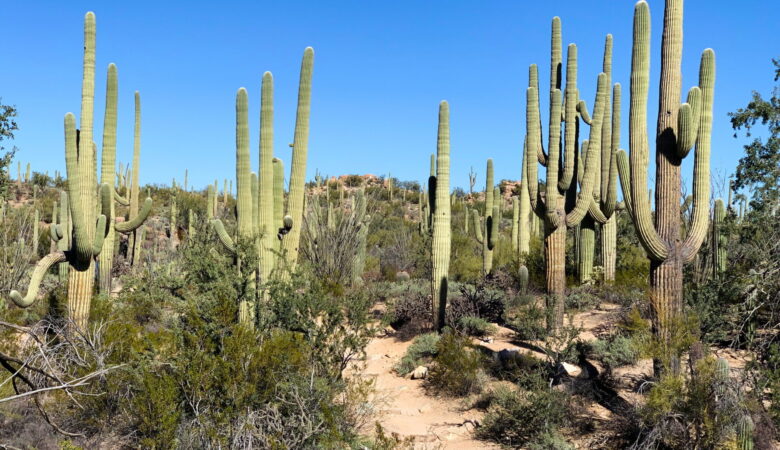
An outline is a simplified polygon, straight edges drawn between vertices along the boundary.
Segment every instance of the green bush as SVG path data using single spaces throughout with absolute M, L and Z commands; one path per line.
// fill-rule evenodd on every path
M 438 345 L 440 338 L 439 334 L 435 333 L 427 333 L 417 337 L 409 347 L 403 357 L 396 365 L 394 369 L 399 375 L 404 376 L 410 373 L 419 366 L 429 363 L 438 352 Z
M 553 388 L 548 385 L 546 378 L 539 373 L 527 374 L 528 379 L 526 383 L 528 390 L 522 391 L 502 386 L 493 391 L 489 397 L 487 410 L 483 418 L 482 425 L 476 432 L 477 437 L 511 447 L 520 447 L 538 439 L 544 439 L 544 434 L 554 434 L 561 427 L 569 423 L 571 419 L 571 397 L 565 392 Z
M 481 318 L 472 316 L 463 316 L 458 321 L 455 327 L 456 330 L 469 336 L 482 337 L 495 333 L 496 329 L 495 325 L 492 324 Z
M 506 318 L 507 325 L 517 334 L 518 339 L 525 340 L 535 340 L 542 339 L 547 336 L 546 319 L 546 312 L 545 308 L 539 306 L 535 297 L 531 295 L 515 296 L 508 304 Z
M 427 379 L 428 385 L 434 392 L 454 396 L 463 396 L 473 393 L 478 392 L 481 387 L 480 378 L 482 374 L 482 355 L 472 347 L 470 338 L 447 330 L 436 345 L 436 355 Z
M 600 339 L 590 342 L 592 356 L 602 362 L 608 368 L 615 368 L 634 364 L 639 358 L 639 350 L 633 340 L 629 337 L 618 334 L 605 339 Z

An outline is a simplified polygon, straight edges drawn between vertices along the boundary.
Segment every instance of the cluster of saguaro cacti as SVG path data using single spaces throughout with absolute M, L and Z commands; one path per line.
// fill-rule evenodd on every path
M 472 210 L 474 225 L 474 235 L 477 241 L 482 245 L 483 263 L 483 275 L 489 275 L 492 269 L 493 259 L 493 252 L 498 240 L 498 229 L 500 218 L 499 203 L 501 203 L 500 192 L 494 188 L 494 178 L 493 163 L 492 159 L 487 159 L 484 214 L 481 216 L 476 209 Z
M 239 89 L 236 100 L 236 169 L 237 191 L 236 208 L 238 237 L 245 240 L 256 239 L 259 256 L 259 271 L 246 274 L 251 278 L 258 277 L 261 283 L 268 281 L 277 263 L 277 255 L 282 248 L 286 266 L 293 269 L 297 260 L 303 209 L 304 180 L 307 148 L 313 59 L 313 50 L 307 47 L 303 57 L 293 149 L 293 158 L 287 207 L 287 215 L 282 218 L 283 186 L 283 167 L 280 159 L 274 164 L 273 149 L 273 78 L 270 72 L 264 73 L 262 81 L 260 151 L 260 178 L 250 171 L 248 109 L 247 91 L 243 88 Z M 246 298 L 240 304 L 239 321 L 251 326 L 254 321 L 254 298 Z M 224 246 L 231 252 L 235 253 L 234 241 L 227 233 L 221 221 L 215 218 L 210 220 Z M 208 208 L 208 214 L 213 216 L 214 201 Z M 287 235 L 281 244 L 277 241 Z
M 710 48 L 702 53 L 699 74 L 699 86 L 690 89 L 686 103 L 681 103 L 681 90 L 682 28 L 683 0 L 666 0 L 664 19 L 660 69 L 659 112 L 656 135 L 655 210 L 653 215 L 648 197 L 648 178 L 649 147 L 647 125 L 647 106 L 650 70 L 650 14 L 648 5 L 644 0 L 636 4 L 634 14 L 630 104 L 630 162 L 623 150 L 618 153 L 620 174 L 626 206 L 632 218 L 639 239 L 651 261 L 650 271 L 652 324 L 655 335 L 663 347 L 668 348 L 682 315 L 683 301 L 683 263 L 692 262 L 708 232 L 710 189 L 710 145 L 715 72 L 715 55 Z M 695 145 L 693 180 L 693 212 L 687 236 L 681 238 L 680 206 L 681 202 L 681 162 Z M 676 356 L 667 351 L 665 356 L 655 362 L 656 373 L 670 363 L 672 371 L 679 367 Z
M 436 175 L 434 179 L 435 191 L 435 200 L 431 206 L 433 215 L 432 224 L 432 280 L 433 322 L 435 330 L 440 330 L 444 327 L 447 296 L 451 248 L 451 208 L 449 195 L 450 173 L 450 140 L 449 117 L 449 106 L 446 101 L 442 101 L 439 106 L 439 115 L 436 166 Z
M 527 123 L 525 177 L 528 181 L 529 198 L 533 210 L 545 223 L 545 254 L 548 296 L 552 313 L 548 328 L 556 329 L 563 324 L 564 294 L 566 284 L 565 259 L 566 229 L 578 226 L 586 216 L 602 218 L 606 216 L 596 194 L 602 177 L 606 179 L 606 192 L 616 182 L 615 177 L 609 178 L 610 158 L 603 164 L 602 131 L 607 118 L 606 109 L 610 81 L 606 73 L 599 73 L 596 98 L 592 115 L 588 113 L 585 102 L 579 96 L 577 85 L 577 47 L 573 43 L 568 46 L 565 91 L 561 93 L 562 79 L 561 21 L 557 17 L 552 20 L 552 47 L 550 81 L 550 105 L 548 154 L 543 150 L 537 67 L 532 65 L 529 72 L 529 86 L 527 92 Z M 546 190 L 543 195 L 538 187 L 537 168 L 534 157 L 546 168 Z M 577 148 L 580 121 L 590 125 L 590 138 L 582 143 L 582 153 Z M 608 36 L 605 57 L 605 67 L 608 63 L 612 40 Z M 563 139 L 563 154 L 560 147 L 562 122 L 566 124 Z M 598 171 L 602 164 L 606 170 Z

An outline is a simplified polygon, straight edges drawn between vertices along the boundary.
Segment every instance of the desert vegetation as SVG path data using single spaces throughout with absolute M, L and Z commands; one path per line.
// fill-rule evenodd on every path
M 650 449 L 768 449 L 780 447 L 780 215 L 780 61 L 773 59 L 775 87 L 768 99 L 758 92 L 729 116 L 736 137 L 751 137 L 737 166 L 723 177 L 711 170 L 716 53 L 683 51 L 683 0 L 665 0 L 660 58 L 651 62 L 650 6 L 644 0 L 635 4 L 631 54 L 616 54 L 612 35 L 605 35 L 600 73 L 578 73 L 578 45 L 563 46 L 564 25 L 557 16 L 550 21 L 550 67 L 530 63 L 525 88 L 523 141 L 513 180 L 495 180 L 493 157 L 485 153 L 485 187 L 475 190 L 478 174 L 471 169 L 466 193 L 451 172 L 450 103 L 439 102 L 435 148 L 415 162 L 426 183 L 362 174 L 316 175 L 309 180 L 309 133 L 315 61 L 313 48 L 302 50 L 290 162 L 274 154 L 274 75 L 262 73 L 258 117 L 251 117 L 250 88 L 238 88 L 235 97 L 235 178 L 193 187 L 186 169 L 181 183 L 141 185 L 141 93 L 134 94 L 132 163 L 117 163 L 117 124 L 130 114 L 119 109 L 118 67 L 107 66 L 102 129 L 95 126 L 97 19 L 91 11 L 84 16 L 83 67 L 80 112 L 63 116 L 65 173 L 36 172 L 12 142 L 25 117 L 12 105 L 0 104 L 0 448 L 272 448 L 403 449 L 407 448 Z M 683 94 L 682 58 L 699 59 L 697 83 Z M 655 136 L 648 131 L 648 103 L 660 104 Z M 613 58 L 631 59 L 630 74 L 613 72 Z M 595 100 L 580 98 L 580 84 L 596 85 Z M 259 152 L 251 157 L 250 134 L 258 134 Z M 651 80 L 650 63 L 660 67 L 660 80 Z M 620 134 L 628 104 L 628 139 Z M 692 158 L 692 174 L 683 175 L 684 158 Z M 648 86 L 661 81 L 654 99 Z M 713 198 L 719 185 L 727 198 Z

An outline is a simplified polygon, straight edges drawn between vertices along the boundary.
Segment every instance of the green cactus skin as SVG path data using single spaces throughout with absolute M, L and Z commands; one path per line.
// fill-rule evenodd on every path
M 439 106 L 439 116 L 436 169 L 436 198 L 434 216 L 432 227 L 432 280 L 433 320 L 434 328 L 439 331 L 444 327 L 448 285 L 448 278 L 451 248 L 451 214 L 449 198 L 450 170 L 450 141 L 449 118 L 449 106 L 446 101 L 442 101 Z
M 184 179 L 183 184 L 183 191 L 187 192 L 188 188 L 188 169 L 185 169 Z
M 485 209 L 484 217 L 480 217 L 478 211 L 473 211 L 475 239 L 482 245 L 483 261 L 483 276 L 487 276 L 492 270 L 494 246 L 497 240 L 498 221 L 498 205 L 496 199 L 494 185 L 493 160 L 488 158 L 486 168 Z
M 712 230 L 712 236 L 711 240 L 712 244 L 713 265 L 713 276 L 717 277 L 721 274 L 726 271 L 727 257 L 727 250 L 726 246 L 727 242 L 726 236 L 723 233 L 722 228 L 723 222 L 726 216 L 726 211 L 722 199 L 717 199 L 714 203 Z
M 102 212 L 106 216 L 109 229 L 103 243 L 103 247 L 98 258 L 99 293 L 111 293 L 112 281 L 111 276 L 115 249 L 118 243 L 118 237 L 117 233 L 121 228 L 125 234 L 135 230 L 130 225 L 140 225 L 145 222 L 151 209 L 151 199 L 147 198 L 141 212 L 136 214 L 133 219 L 119 226 L 115 220 L 115 214 L 116 208 L 114 202 L 124 205 L 129 207 L 130 202 L 119 195 L 113 186 L 116 161 L 117 104 L 118 86 L 117 67 L 112 63 L 108 67 L 106 90 L 106 102 L 103 131 L 101 165 L 101 183 L 110 186 L 112 199 L 108 206 L 108 210 Z
M 22 179 L 21 162 L 19 161 L 17 161 L 17 188 L 19 188 L 21 187 Z
M 544 221 L 545 235 L 545 257 L 548 292 L 552 313 L 547 327 L 553 332 L 563 325 L 564 294 L 566 286 L 565 265 L 566 229 L 577 227 L 587 214 L 600 221 L 604 215 L 596 201 L 600 194 L 599 183 L 605 174 L 599 172 L 603 155 L 602 136 L 606 116 L 605 111 L 608 100 L 609 78 L 606 73 L 599 73 L 596 100 L 592 115 L 588 114 L 584 101 L 578 98 L 577 81 L 577 48 L 572 43 L 568 48 L 566 71 L 566 89 L 561 93 L 562 66 L 561 29 L 560 20 L 556 17 L 552 22 L 549 136 L 548 147 L 549 155 L 545 153 L 542 143 L 541 117 L 539 111 L 539 95 L 537 67 L 532 65 L 529 71 L 529 87 L 527 91 L 526 138 L 526 163 L 524 178 L 528 180 L 528 193 L 532 210 Z M 581 156 L 577 150 L 579 119 L 590 126 L 589 143 Z M 537 166 L 531 159 L 535 153 L 540 164 L 547 166 L 546 177 L 547 189 L 543 197 L 540 193 L 537 178 Z M 611 38 L 607 37 L 605 49 L 605 68 L 611 67 Z M 560 147 L 562 122 L 566 123 L 562 149 Z
M 262 81 L 261 108 L 260 163 L 260 176 L 258 209 L 259 213 L 260 261 L 260 282 L 268 282 L 275 265 L 276 253 L 277 248 L 274 194 L 273 135 L 273 78 L 270 72 L 265 72 Z
M 650 15 L 648 3 L 641 1 L 635 5 L 634 16 L 629 130 L 630 164 L 621 170 L 621 182 L 631 216 L 640 241 L 651 261 L 650 276 L 651 291 L 650 298 L 654 334 L 662 342 L 670 342 L 673 335 L 672 327 L 682 316 L 683 294 L 683 265 L 694 259 L 708 231 L 710 191 L 710 147 L 715 71 L 715 53 L 709 48 L 702 53 L 699 76 L 699 94 L 692 91 L 689 95 L 689 101 L 700 102 L 700 106 L 680 106 L 681 90 L 682 28 L 683 0 L 667 0 L 664 17 L 659 98 L 659 111 L 656 140 L 656 156 L 655 213 L 651 209 L 650 202 L 646 195 L 649 154 L 647 111 L 650 65 Z M 695 141 L 693 179 L 693 208 L 691 226 L 685 239 L 681 239 L 680 205 L 681 201 L 681 161 Z M 679 121 L 693 120 L 698 113 L 700 120 L 697 128 L 694 124 L 684 125 L 681 131 L 692 133 L 696 128 L 696 138 L 681 135 Z M 673 356 L 669 359 L 673 372 L 680 365 Z M 655 365 L 657 375 L 664 369 L 659 359 Z M 626 159 L 625 153 L 621 151 L 618 158 Z M 692 108 L 680 115 L 679 110 Z
M 216 190 L 213 185 L 209 185 L 207 189 L 207 200 L 206 215 L 208 220 L 214 219 L 216 216 L 216 202 L 217 204 L 216 195 Z
M 518 236 L 519 232 L 518 228 L 520 219 L 519 208 L 519 202 L 517 197 L 513 195 L 512 200 L 512 210 L 513 214 L 512 221 L 511 237 L 512 247 L 513 253 L 519 255 L 519 238 Z
M 224 178 L 223 187 L 223 204 L 227 206 L 228 198 L 228 180 Z M 230 191 L 232 191 L 232 180 L 229 182 L 231 183 L 230 187 Z
M 530 205 L 530 200 L 528 192 L 528 182 L 525 175 L 528 162 L 525 149 L 527 146 L 527 138 L 524 142 L 523 161 L 519 195 L 518 228 L 518 239 L 517 248 L 519 261 L 524 261 L 530 250 L 531 224 L 530 218 L 531 214 Z
M 56 227 L 57 233 L 56 246 L 58 251 L 63 253 L 69 249 L 71 244 L 72 228 L 70 217 L 70 209 L 68 199 L 68 195 L 66 191 L 61 191 L 60 196 L 58 222 Z M 61 283 L 67 283 L 68 277 L 68 270 L 69 264 L 65 261 L 58 264 L 58 268 L 59 278 Z
M 529 279 L 529 273 L 527 268 L 524 264 L 519 267 L 518 277 L 519 281 L 519 292 L 522 296 L 527 294 Z
M 575 234 L 578 240 L 577 245 L 578 253 L 577 257 L 578 265 L 578 275 L 580 283 L 586 283 L 592 280 L 596 232 L 595 225 L 595 221 L 588 215 L 583 219 L 578 228 L 578 233 Z
M 75 115 L 68 113 L 65 117 L 65 151 L 68 180 L 69 202 L 65 202 L 69 207 L 72 225 L 54 228 L 53 235 L 62 239 L 70 227 L 73 231 L 68 237 L 68 250 L 48 254 L 35 266 L 26 296 L 12 290 L 10 297 L 19 307 L 29 307 L 36 299 L 42 278 L 53 264 L 65 262 L 69 263 L 68 282 L 68 315 L 74 326 L 84 331 L 88 319 L 94 283 L 94 258 L 99 255 L 108 229 L 105 216 L 102 211 L 109 211 L 108 203 L 112 202 L 110 185 L 102 184 L 96 197 L 95 185 L 97 185 L 95 147 L 93 140 L 94 82 L 95 72 L 95 16 L 91 11 L 85 15 L 84 34 L 84 58 L 82 87 L 81 128 L 77 139 Z
M 130 195 L 130 203 L 128 215 L 128 222 L 136 223 L 135 219 L 140 216 L 139 209 L 140 192 L 139 177 L 140 172 L 141 122 L 141 104 L 140 93 L 135 91 L 135 115 L 134 138 L 134 147 L 132 177 L 132 185 Z M 130 263 L 134 266 L 141 262 L 142 241 L 138 238 L 140 233 L 138 229 L 143 226 L 143 220 L 141 223 L 131 231 L 131 240 L 129 241 Z M 147 196 L 147 201 L 151 200 Z
M 356 238 L 358 242 L 357 247 L 357 253 L 353 262 L 352 273 L 352 281 L 353 285 L 358 285 L 362 284 L 362 277 L 365 270 L 367 237 L 370 223 L 370 217 L 366 213 L 366 200 L 363 187 L 357 190 L 353 201 L 354 207 L 355 215 L 360 225 Z
M 296 267 L 299 251 L 301 227 L 303 223 L 303 208 L 306 165 L 308 149 L 309 127 L 309 121 L 311 105 L 311 88 L 314 54 L 312 47 L 307 47 L 304 52 L 300 76 L 298 100 L 292 156 L 292 163 L 287 204 L 287 215 L 291 217 L 293 225 L 288 234 L 283 241 L 282 246 L 287 265 L 291 270 Z
M 278 158 L 273 158 L 273 188 L 274 232 L 278 232 L 282 229 L 285 229 L 284 220 L 284 164 L 282 160 Z M 274 239 L 274 250 L 278 253 L 281 248 L 281 239 Z
M 32 253 L 33 257 L 37 257 L 39 244 L 39 231 L 40 213 L 36 208 L 34 211 L 33 226 L 33 232 Z
M 753 450 L 754 446 L 753 436 L 754 432 L 754 423 L 749 415 L 746 414 L 740 418 L 737 425 L 737 444 L 739 450 Z
M 188 209 L 188 219 L 187 224 L 188 230 L 187 228 L 188 233 L 187 234 L 188 240 L 194 239 L 196 234 L 195 229 L 195 223 L 196 217 L 192 209 Z M 217 230 L 220 238 L 227 235 L 227 234 L 222 226 L 221 230 L 223 234 L 219 234 L 219 230 Z M 230 253 L 234 252 L 232 245 L 228 249 L 232 252 Z M 231 245 L 233 240 L 230 240 Z
M 25 178 L 25 183 L 30 183 L 31 175 L 31 168 L 30 163 L 27 163 L 26 167 Z

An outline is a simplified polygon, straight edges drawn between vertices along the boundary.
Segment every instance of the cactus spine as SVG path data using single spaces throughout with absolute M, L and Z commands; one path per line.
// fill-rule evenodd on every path
M 451 242 L 451 214 L 449 198 L 450 152 L 449 107 L 447 101 L 442 101 L 439 106 L 439 119 L 437 144 L 435 208 L 432 226 L 432 279 L 433 321 L 435 330 L 440 330 L 444 327 L 448 285 L 448 275 L 450 262 Z
M 699 86 L 690 89 L 687 103 L 680 104 L 681 90 L 682 27 L 683 0 L 666 0 L 662 46 L 661 83 L 659 94 L 659 111 L 656 141 L 656 208 L 654 217 L 646 194 L 649 151 L 647 124 L 647 106 L 650 54 L 650 15 L 648 3 L 641 1 L 635 5 L 633 37 L 630 113 L 630 167 L 620 172 L 623 192 L 639 238 L 651 261 L 650 276 L 653 331 L 661 343 L 669 344 L 675 331 L 673 324 L 681 318 L 683 301 L 683 264 L 693 260 L 706 236 L 708 228 L 710 191 L 709 166 L 715 67 L 714 52 L 709 48 L 702 53 L 699 76 Z M 692 223 L 686 237 L 681 239 L 680 205 L 681 201 L 681 162 L 695 143 Z M 676 356 L 669 354 L 655 363 L 657 374 L 668 363 L 675 372 L 679 366 Z M 620 159 L 627 159 L 624 151 L 617 154 Z
M 265 72 L 262 79 L 261 110 L 260 163 L 259 197 L 258 208 L 259 214 L 260 260 L 260 279 L 263 283 L 268 280 L 275 264 L 275 253 L 276 247 L 274 191 L 273 138 L 273 78 L 270 72 Z
M 80 132 L 77 137 L 75 117 L 72 113 L 65 114 L 65 147 L 72 228 L 72 235 L 68 236 L 68 250 L 49 254 L 40 260 L 33 271 L 27 294 L 23 297 L 18 291 L 11 291 L 10 298 L 20 307 L 29 307 L 36 299 L 42 278 L 53 264 L 67 262 L 70 268 L 68 275 L 68 314 L 74 326 L 82 330 L 86 328 L 94 283 L 94 270 L 93 259 L 100 253 L 107 230 L 106 217 L 101 211 L 108 210 L 107 204 L 111 201 L 110 186 L 102 185 L 97 196 L 95 188 L 96 184 L 95 149 L 93 141 L 93 124 L 95 57 L 95 16 L 91 11 L 85 15 L 84 36 L 84 54 Z M 68 231 L 66 227 L 54 226 L 51 236 L 60 241 Z
M 552 36 L 548 156 L 544 151 L 542 143 L 542 132 L 540 124 L 538 78 L 536 65 L 531 66 L 529 74 L 529 87 L 527 91 L 527 146 L 526 150 L 528 162 L 526 176 L 529 183 L 529 195 L 532 208 L 545 222 L 545 256 L 548 293 L 552 311 L 548 328 L 553 331 L 562 326 L 564 309 L 566 228 L 575 228 L 588 213 L 594 214 L 599 213 L 595 200 L 596 182 L 600 160 L 602 127 L 609 80 L 604 72 L 598 75 L 597 93 L 592 116 L 588 114 L 584 101 L 579 98 L 577 87 L 577 48 L 573 43 L 568 46 L 565 91 L 561 93 L 561 73 L 562 59 L 560 18 L 555 17 L 552 22 Z M 544 197 L 540 195 L 537 177 L 537 166 L 530 161 L 534 153 L 541 164 L 546 165 L 547 188 Z M 590 126 L 590 138 L 587 144 L 583 142 L 584 153 L 580 157 L 576 149 L 580 119 Z M 566 123 L 563 146 L 563 156 L 560 148 L 561 122 Z
M 493 250 L 498 238 L 499 207 L 496 201 L 496 191 L 494 188 L 494 180 L 493 163 L 492 159 L 487 159 L 485 198 L 485 208 L 483 217 L 481 218 L 477 210 L 473 210 L 474 230 L 476 239 L 482 246 L 483 252 L 483 275 L 486 276 L 491 273 L 493 260 Z
M 287 202 L 287 213 L 292 219 L 292 227 L 282 244 L 284 256 L 290 269 L 294 269 L 297 263 L 299 249 L 301 229 L 303 222 L 303 209 L 306 163 L 308 150 L 309 124 L 311 96 L 311 87 L 314 53 L 313 48 L 309 47 L 305 49 L 301 68 L 296 119 L 292 156 L 292 165 L 289 186 L 289 192 Z

